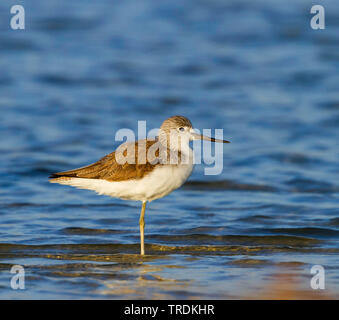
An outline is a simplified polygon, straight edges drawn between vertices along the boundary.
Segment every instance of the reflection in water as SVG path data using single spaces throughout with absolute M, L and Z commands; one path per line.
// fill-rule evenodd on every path
M 166 278 L 156 273 L 161 273 L 164 269 L 171 268 L 181 268 L 177 266 L 168 265 L 154 266 L 143 263 L 145 262 L 141 262 L 137 270 L 133 271 L 135 278 L 124 281 L 117 279 L 104 281 L 102 282 L 103 288 L 97 291 L 99 294 L 106 295 L 118 298 L 122 296 L 126 297 L 128 299 L 168 299 L 180 296 L 185 296 L 185 298 L 190 299 L 197 296 L 196 294 L 188 292 L 192 281 L 190 280 L 181 280 Z
M 332 291 L 316 290 L 310 290 L 310 288 L 305 288 L 304 282 L 294 274 L 282 273 L 276 273 L 272 281 L 264 287 L 259 290 L 251 295 L 247 296 L 246 295 L 246 299 L 251 299 L 288 300 L 308 300 L 315 299 L 313 300 L 329 299 L 333 300 L 337 298 L 335 296 Z
M 148 255 L 139 256 L 139 245 L 111 244 L 95 245 L 87 244 L 52 245 L 18 245 L 4 244 L 0 245 L 0 259 L 15 261 L 30 261 L 28 268 L 29 279 L 37 283 L 44 282 L 48 279 L 61 280 L 65 283 L 86 287 L 91 297 L 121 298 L 128 299 L 199 299 L 210 297 L 221 299 L 256 298 L 265 299 L 314 299 L 331 297 L 331 293 L 317 294 L 304 287 L 310 281 L 302 271 L 306 270 L 308 266 L 306 262 L 294 261 L 277 262 L 269 257 L 273 255 L 319 254 L 338 253 L 338 249 L 327 249 L 314 247 L 312 242 L 304 245 L 304 242 L 272 243 L 268 240 L 267 244 L 259 245 L 201 245 L 171 246 L 148 244 Z M 204 278 L 191 278 L 191 264 L 198 266 L 202 263 L 206 266 L 202 274 L 213 272 L 215 276 L 209 276 L 209 282 L 215 285 L 215 292 L 204 292 Z M 242 282 L 243 274 L 237 281 L 238 286 L 237 290 L 227 284 L 237 279 L 236 274 L 240 271 L 248 276 L 257 269 L 263 270 L 266 279 L 263 286 L 256 282 Z M 0 269 L 5 271 L 11 269 L 11 264 L 2 263 Z M 284 270 L 283 276 L 275 277 L 279 270 Z M 71 297 L 77 297 L 75 286 Z M 265 235 L 261 241 L 265 243 Z M 251 296 L 251 290 L 256 293 Z M 225 281 L 220 287 L 221 280 Z

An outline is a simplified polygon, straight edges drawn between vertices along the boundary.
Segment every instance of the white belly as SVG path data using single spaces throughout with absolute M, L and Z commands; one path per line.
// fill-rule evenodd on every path
M 57 182 L 62 184 L 69 185 L 79 188 L 92 190 L 97 192 L 99 194 L 108 195 L 114 197 L 128 200 L 151 201 L 165 196 L 182 185 L 190 175 L 193 168 L 193 164 L 183 164 L 179 165 L 165 165 L 157 166 L 151 173 L 147 174 L 144 178 L 136 180 L 131 180 L 116 182 L 110 182 L 105 180 L 99 179 L 72 178 L 68 180 Z

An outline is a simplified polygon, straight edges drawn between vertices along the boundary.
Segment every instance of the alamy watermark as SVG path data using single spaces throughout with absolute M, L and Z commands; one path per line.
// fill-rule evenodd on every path
M 310 270 L 310 273 L 313 275 L 310 281 L 310 287 L 314 290 L 324 290 L 325 288 L 325 270 L 323 266 L 319 265 L 313 265 Z M 13 265 L 10 271 L 11 274 L 15 274 L 11 277 L 10 284 L 11 288 L 14 290 L 19 290 L 17 289 L 24 290 L 25 288 L 25 270 L 23 266 L 19 265 Z
M 23 6 L 21 5 L 13 5 L 10 9 L 10 13 L 13 15 L 10 20 L 10 27 L 14 30 L 24 30 L 25 28 L 25 10 Z M 310 25 L 312 29 L 316 30 L 321 29 L 325 29 L 325 10 L 323 6 L 321 5 L 313 5 L 310 10 L 310 13 L 315 15 L 311 18 L 310 23 Z
M 313 7 L 312 5 L 310 12 L 311 14 L 315 14 L 311 19 L 310 24 L 311 28 L 315 30 L 321 29 L 325 29 L 325 10 L 323 6 L 321 5 L 314 5 Z
M 166 131 L 160 129 L 151 129 L 147 135 L 146 126 L 146 121 L 138 121 L 138 137 L 136 137 L 134 131 L 130 129 L 124 128 L 118 130 L 115 135 L 115 141 L 125 141 L 117 149 L 115 153 L 115 159 L 120 165 L 129 164 L 144 164 L 149 163 L 153 165 L 160 164 L 180 165 L 191 164 L 200 164 L 202 163 L 214 166 L 204 168 L 205 175 L 217 175 L 221 173 L 223 169 L 223 144 L 218 142 L 223 142 L 223 129 L 214 129 L 214 137 L 209 141 L 212 131 L 211 129 L 204 129 L 201 133 L 198 129 L 184 128 L 181 132 L 179 128 Z M 216 142 L 213 149 L 211 141 Z M 189 146 L 190 141 L 192 141 L 192 150 Z M 214 149 L 214 154 L 211 150 Z M 156 132 L 158 134 L 155 138 Z
M 310 273 L 315 275 L 311 278 L 310 285 L 313 290 L 320 290 L 318 289 L 324 290 L 325 288 L 325 270 L 323 266 L 319 265 L 315 265 L 311 267 Z
M 11 267 L 10 273 L 15 275 L 11 277 L 10 284 L 11 288 L 14 290 L 20 289 L 21 290 L 25 289 L 25 271 L 23 266 L 19 265 L 15 265 Z
M 13 14 L 10 21 L 10 25 L 13 30 L 21 30 L 25 29 L 25 10 L 23 6 L 21 5 L 13 5 L 10 10 L 10 13 Z

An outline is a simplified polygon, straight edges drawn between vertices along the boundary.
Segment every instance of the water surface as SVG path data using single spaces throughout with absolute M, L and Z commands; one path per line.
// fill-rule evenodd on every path
M 0 298 L 24 299 L 139 299 L 264 298 L 277 296 L 274 289 L 279 281 L 305 298 L 338 297 L 339 289 L 339 185 L 338 181 L 339 99 L 339 6 L 337 1 L 325 1 L 327 29 L 315 31 L 309 27 L 311 1 L 185 1 L 88 1 L 22 1 L 26 11 L 26 30 L 12 31 L 7 24 L 11 1 L 2 1 L 0 5 L 0 134 L 0 218 Z M 139 218 L 140 204 L 96 195 L 92 192 L 49 184 L 47 178 L 50 173 L 79 167 L 95 161 L 120 145 L 113 137 L 119 128 L 137 129 L 137 120 L 147 120 L 148 129 L 158 127 L 163 120 L 176 113 L 189 117 L 196 128 L 224 128 L 224 138 L 233 142 L 224 146 L 223 171 L 219 176 L 204 176 L 204 165 L 197 166 L 189 180 L 181 189 L 148 205 L 146 216 L 146 257 L 139 257 Z M 313 291 L 310 287 L 310 268 L 318 263 L 326 269 L 326 291 Z M 22 291 L 10 289 L 10 268 L 15 264 L 24 265 L 26 272 L 26 289 Z

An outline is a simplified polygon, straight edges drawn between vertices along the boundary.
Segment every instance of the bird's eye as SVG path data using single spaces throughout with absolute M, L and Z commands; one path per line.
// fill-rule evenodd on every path
M 180 131 L 182 132 L 186 130 L 185 129 L 184 127 L 180 127 L 179 130 Z

